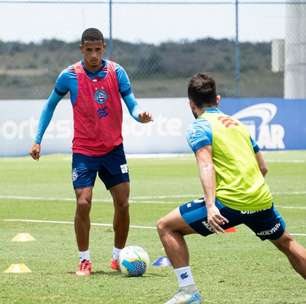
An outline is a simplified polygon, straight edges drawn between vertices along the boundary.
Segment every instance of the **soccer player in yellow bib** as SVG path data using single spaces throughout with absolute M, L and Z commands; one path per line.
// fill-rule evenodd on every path
M 287 256 L 292 266 L 302 277 L 306 279 L 306 249 L 295 241 L 285 228 L 285 222 L 273 205 L 272 195 L 264 178 L 267 172 L 266 164 L 257 144 L 250 136 L 246 128 L 237 120 L 221 112 L 218 108 L 220 97 L 216 93 L 215 80 L 204 74 L 196 74 L 189 82 L 188 95 L 192 112 L 196 119 L 187 132 L 187 140 L 195 155 L 200 179 L 204 193 L 204 197 L 184 204 L 169 213 L 158 221 L 157 226 L 159 235 L 178 280 L 179 290 L 166 304 L 202 303 L 201 295 L 194 282 L 189 264 L 189 252 L 183 236 L 196 233 L 205 236 L 215 233 L 223 233 L 225 229 L 241 224 L 245 224 L 262 240 L 269 240 L 281 251 Z

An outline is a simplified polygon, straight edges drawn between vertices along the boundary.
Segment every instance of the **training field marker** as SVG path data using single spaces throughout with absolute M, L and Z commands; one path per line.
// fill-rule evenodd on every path
M 57 201 L 74 201 L 77 200 L 73 197 L 69 198 L 59 197 L 52 197 L 32 196 L 26 196 L 6 195 L 0 195 L 0 199 L 5 199 L 26 200 L 36 200 Z M 137 202 L 135 201 L 148 200 L 152 200 L 157 199 L 155 200 L 164 199 L 169 199 L 192 198 L 190 197 L 198 198 L 200 194 L 184 194 L 182 195 L 167 195 L 147 196 L 137 196 L 133 197 L 128 201 Z M 107 199 L 108 198 L 102 199 L 96 198 L 98 199 L 94 199 L 94 201 L 103 202 L 112 202 L 111 198 Z
M 71 221 L 60 221 L 44 220 L 40 220 L 22 219 L 5 219 L 2 221 L 9 222 L 17 222 L 34 223 L 38 223 L 57 224 L 67 224 L 71 225 L 75 223 Z M 155 227 L 151 226 L 132 225 L 130 225 L 130 228 L 143 229 L 156 229 Z M 91 223 L 92 226 L 112 227 L 113 227 L 113 224 L 101 223 Z
M 18 234 L 10 241 L 15 242 L 20 242 L 35 241 L 35 239 L 31 234 L 27 233 L 20 233 Z
M 299 160 L 301 159 L 295 160 L 279 160 L 267 159 L 265 160 L 269 163 L 305 163 L 306 161 L 304 160 Z
M 29 273 L 32 271 L 24 264 L 12 264 L 8 269 L 3 272 L 5 273 Z
M 131 197 L 130 202 L 133 203 L 139 202 L 144 203 L 151 203 L 164 204 L 168 202 L 162 202 L 158 200 L 176 199 L 178 200 L 186 198 L 187 199 L 193 199 L 198 198 L 201 196 L 198 192 L 197 194 L 188 194 L 166 195 L 144 196 L 137 196 Z M 41 200 L 44 201 L 75 201 L 74 197 L 67 198 L 63 197 L 53 197 L 33 196 L 29 196 L 7 195 L 0 195 L 0 199 L 7 199 L 31 201 Z M 302 195 L 306 195 L 306 191 L 287 191 L 282 192 L 272 192 L 273 195 L 284 195 L 291 196 Z M 113 199 L 107 198 L 101 199 L 97 198 L 93 201 L 100 202 L 104 202 L 111 203 Z M 172 203 L 174 202 L 169 202 Z
M 175 204 L 179 205 L 185 201 L 179 200 L 184 198 L 199 197 L 199 195 L 177 195 L 175 196 L 154 196 L 156 197 L 143 196 L 135 197 L 129 200 L 129 203 L 135 204 L 159 204 L 163 205 L 170 204 Z M 14 196 L 1 196 L 0 194 L 0 199 L 11 199 L 25 201 L 75 201 L 75 198 L 46 197 Z M 286 206 L 276 205 L 277 208 L 287 209 L 306 210 L 306 206 Z M 95 202 L 112 203 L 112 199 L 94 199 L 93 201 Z M 171 199 L 173 198 L 177 198 L 177 201 L 160 201 L 157 199 L 167 199 L 167 198 Z M 306 194 L 306 192 L 296 192 L 292 194 L 294 195 Z M 158 200 L 149 200 L 145 198 L 155 198 Z
M 37 223 L 56 224 L 65 224 L 74 225 L 74 222 L 70 221 L 62 221 L 44 220 L 40 220 L 22 219 L 5 219 L 2 221 L 7 222 L 16 222 L 33 223 Z M 141 229 L 147 229 L 154 230 L 157 228 L 153 226 L 132 225 L 131 226 L 130 224 L 130 228 Z M 102 223 L 91 223 L 92 226 L 112 227 L 114 226 L 112 224 Z M 306 234 L 298 233 L 290 233 L 291 235 L 296 236 L 306 236 Z
M 135 196 L 128 201 L 133 204 L 136 203 L 141 204 L 139 203 L 146 204 L 163 204 L 161 205 L 170 204 L 175 204 L 179 205 L 184 202 L 183 200 L 184 198 L 193 199 L 201 196 L 197 194 L 187 194 L 185 195 L 172 195 L 150 196 Z M 32 196 L 22 196 L 4 195 L 0 195 L 0 199 L 9 199 L 25 201 L 75 201 L 75 198 L 48 197 Z M 293 192 L 274 192 L 273 195 L 302 195 L 306 194 L 306 191 L 297 191 Z M 306 210 L 306 206 L 286 206 L 276 205 L 277 208 L 287 209 Z M 112 203 L 111 198 L 107 199 L 97 199 L 92 200 L 95 202 Z M 178 199 L 175 201 L 159 201 L 163 199 Z M 155 198 L 157 200 L 151 200 Z

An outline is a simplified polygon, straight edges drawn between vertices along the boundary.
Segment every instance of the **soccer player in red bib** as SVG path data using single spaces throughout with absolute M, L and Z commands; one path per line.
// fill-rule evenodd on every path
M 92 197 L 92 192 L 97 174 L 111 194 L 113 199 L 115 209 L 113 223 L 115 236 L 111 264 L 111 269 L 120 270 L 118 262 L 120 251 L 125 245 L 127 239 L 129 227 L 129 206 L 128 202 L 130 190 L 128 168 L 123 147 L 122 128 L 122 109 L 121 98 L 123 99 L 132 117 L 141 123 L 147 123 L 153 120 L 150 113 L 142 111 L 139 107 L 132 91 L 129 79 L 124 69 L 116 63 L 102 58 L 106 47 L 103 35 L 98 29 L 90 28 L 83 32 L 80 47 L 83 59 L 62 71 L 58 77 L 54 88 L 41 114 L 36 137 L 30 152 L 33 159 L 38 160 L 40 156 L 42 138 L 50 122 L 55 109 L 60 100 L 69 92 L 73 108 L 74 134 L 72 149 L 73 153 L 72 160 L 72 180 L 76 196 L 75 231 L 80 257 L 79 269 L 76 274 L 82 276 L 90 275 L 92 268 L 89 249 L 90 213 Z

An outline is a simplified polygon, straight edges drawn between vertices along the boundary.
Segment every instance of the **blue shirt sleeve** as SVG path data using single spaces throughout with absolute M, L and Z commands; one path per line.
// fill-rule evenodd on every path
M 122 68 L 117 62 L 115 68 L 118 81 L 119 89 L 121 95 L 123 99 L 127 96 L 129 96 L 132 92 L 131 84 L 128 76 L 126 72 L 123 67 Z
M 189 128 L 187 131 L 186 135 L 187 141 L 190 147 L 195 154 L 200 148 L 201 148 L 208 145 L 212 145 L 212 130 L 210 125 L 208 121 L 201 119 L 197 119 Z
M 63 96 L 67 94 L 69 90 L 69 74 L 68 69 L 64 69 L 59 75 L 56 81 L 54 89 L 57 94 Z
M 260 151 L 260 149 L 256 141 L 251 137 L 250 138 L 251 142 L 254 152 L 256 153 Z
M 139 121 L 139 115 L 141 112 L 141 110 L 139 106 L 133 93 L 130 93 L 130 94 L 124 97 L 123 98 L 124 101 L 126 105 L 131 116 L 137 121 Z
M 50 95 L 42 111 L 39 121 L 37 133 L 35 138 L 35 142 L 36 144 L 40 144 L 42 140 L 44 134 L 50 122 L 53 115 L 55 109 L 57 105 L 62 98 L 63 96 L 58 94 L 55 90 L 53 90 Z
M 54 91 L 60 96 L 64 97 L 68 92 L 69 90 L 70 94 L 70 98 L 73 105 L 76 102 L 78 90 L 77 76 L 72 66 L 70 66 L 61 72 L 57 79 L 55 84 Z

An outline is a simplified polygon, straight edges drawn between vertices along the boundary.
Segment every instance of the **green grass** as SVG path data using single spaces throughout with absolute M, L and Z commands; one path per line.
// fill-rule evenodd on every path
M 66 221 L 73 221 L 74 209 L 73 192 L 70 179 L 71 165 L 69 156 L 43 156 L 38 163 L 26 158 L 4 158 L 0 160 L 0 303 L 38 304 L 43 303 L 101 303 L 105 304 L 164 303 L 175 291 L 177 287 L 176 278 L 170 268 L 150 268 L 143 278 L 128 278 L 110 271 L 108 267 L 113 243 L 113 233 L 111 228 L 93 226 L 91 230 L 91 253 L 96 274 L 87 278 L 79 278 L 74 275 L 78 261 L 73 225 L 67 224 L 7 222 L 3 219 L 24 219 Z M 247 303 L 306 304 L 305 281 L 292 270 L 285 257 L 268 242 L 261 242 L 245 227 L 239 225 L 237 233 L 209 237 L 191 236 L 187 238 L 191 256 L 191 264 L 196 282 L 208 304 L 243 304 Z M 192 155 L 184 157 L 157 159 L 129 159 L 131 182 L 131 224 L 137 225 L 154 226 L 157 219 L 183 202 L 201 195 L 201 190 L 197 175 L 197 170 Z M 279 153 L 266 153 L 270 169 L 267 179 L 275 198 L 275 202 L 285 219 L 290 232 L 306 234 L 306 152 L 281 152 Z M 94 202 L 91 216 L 92 222 L 103 223 L 111 223 L 113 210 L 109 195 L 102 184 L 97 180 L 94 192 Z M 154 229 L 141 229 L 131 228 L 128 243 L 140 245 L 147 250 L 152 260 L 165 253 Z M 33 272 L 25 274 L 7 274 L 2 272 L 12 264 L 25 263 Z M 11 242 L 12 237 L 21 232 L 28 232 L 37 240 L 33 242 Z M 297 240 L 306 247 L 306 236 L 296 236 Z M 25 198 L 13 199 L 8 196 L 20 196 Z

